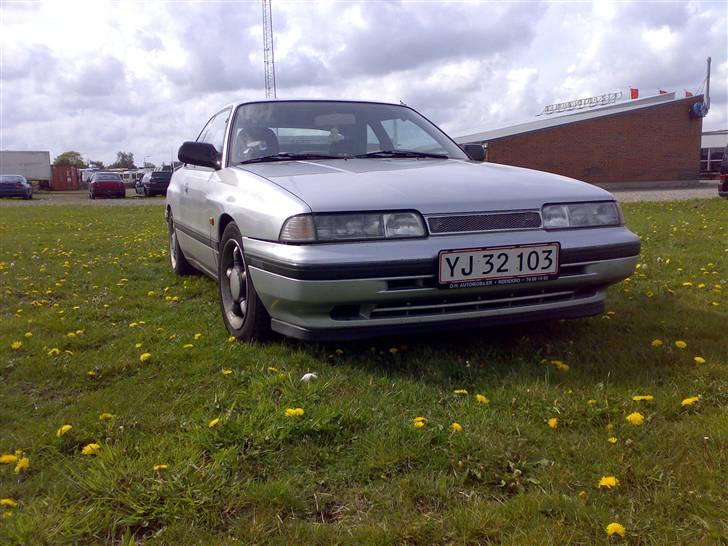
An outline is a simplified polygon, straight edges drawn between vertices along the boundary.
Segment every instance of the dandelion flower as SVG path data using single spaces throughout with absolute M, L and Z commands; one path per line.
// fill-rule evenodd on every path
M 169 467 L 168 466 L 167 464 L 157 464 L 152 466 L 154 471 L 160 471 L 165 470 Z
M 388 352 L 393 355 L 397 354 L 399 351 L 396 347 L 392 347 L 388 349 Z
M 459 423 L 455 422 L 453 422 L 450 426 L 451 431 L 454 432 L 462 432 L 463 428 Z
M 196 340 L 200 339 L 203 335 L 202 333 L 195 333 L 194 335 L 194 339 Z
M 612 436 L 613 437 L 610 437 L 606 440 L 611 444 L 615 444 L 619 441 L 618 440 L 616 437 Z
M 422 428 L 427 424 L 428 420 L 424 417 L 415 417 L 413 421 L 415 427 L 418 428 Z
M 547 420 L 547 423 L 550 428 L 555 429 L 558 427 L 559 423 L 559 419 L 556 417 L 552 417 Z
M 344 354 L 344 351 L 342 349 L 338 348 L 334 351 L 335 353 L 335 354 L 339 355 L 339 356 Z
M 135 343 L 135 348 L 139 349 L 140 348 L 142 347 L 142 343 L 138 342 L 139 343 Z
M 287 408 L 285 411 L 285 416 L 288 417 L 299 417 L 304 415 L 304 409 L 300 408 Z
M 597 401 L 595 399 L 591 399 L 587 401 L 588 406 L 589 405 L 596 405 Z
M 644 417 L 641 413 L 637 412 L 634 412 L 626 416 L 626 420 L 631 424 L 637 426 L 641 426 L 644 422 Z
M 101 446 L 97 443 L 90 443 L 88 444 L 82 448 L 82 454 L 86 456 L 90 456 L 94 455 L 100 450 Z
M 187 343 L 189 344 L 184 344 L 183 347 L 185 349 L 193 348 L 195 346 L 191 343 Z
M 656 348 L 661 346 L 663 345 L 663 341 L 659 339 L 655 339 L 651 342 L 651 346 Z
M 4 454 L 0 455 L 0 464 L 13 464 L 17 462 L 18 458 L 16 455 L 12 454 Z
M 73 428 L 70 424 L 65 424 L 58 429 L 55 436 L 59 437 L 63 436 L 65 434 Z
M 150 359 L 152 355 L 150 353 L 144 352 L 146 353 L 142 353 L 139 358 L 140 362 L 145 362 Z
M 693 359 L 696 364 L 705 364 L 706 360 L 703 357 L 699 356 L 695 356 L 694 359 Z
M 610 489 L 618 486 L 620 482 L 615 476 L 603 476 L 598 483 L 598 488 L 605 488 Z
M 18 503 L 13 499 L 9 498 L 3 498 L 1 499 L 0 500 L 0 506 L 12 508 L 18 507 Z
M 476 401 L 479 403 L 483 404 L 487 404 L 489 403 L 489 399 L 485 396 L 481 394 L 476 394 Z
M 468 393 L 469 392 L 465 389 L 457 389 L 453 391 L 453 394 L 458 395 L 467 395 Z
M 110 413 L 106 412 L 99 414 L 99 420 L 104 421 L 109 421 L 113 419 L 114 417 L 114 415 Z
M 681 405 L 682 407 L 691 406 L 695 404 L 700 401 L 701 397 L 702 396 L 693 396 L 695 397 L 690 397 L 683 400 L 682 399 Z
M 86 372 L 89 377 L 95 377 L 97 376 L 97 372 L 94 370 L 90 370 Z
M 680 349 L 684 349 L 687 347 L 687 343 L 686 342 L 681 340 L 678 340 L 674 343 L 676 347 Z
M 208 423 L 208 427 L 211 428 L 213 428 L 217 426 L 220 422 L 220 418 L 215 418 Z
M 224 368 L 222 370 L 222 374 L 225 376 L 227 376 L 233 373 L 232 369 Z
M 156 296 L 158 294 L 155 291 L 151 290 L 147 292 L 147 296 L 152 297 Z
M 227 341 L 229 342 L 227 343 L 232 343 L 236 341 L 236 337 L 234 336 L 229 336 Z
M 11 343 L 11 349 L 14 350 L 18 350 L 22 348 L 23 344 L 21 341 L 15 341 Z
M 564 371 L 568 371 L 569 369 L 569 365 L 564 362 L 565 361 L 557 360 L 553 360 L 552 359 L 551 364 L 559 370 Z
M 29 338 L 31 338 L 33 336 L 32 332 L 29 331 L 24 334 L 24 337 Z
M 19 459 L 18 460 L 14 470 L 16 474 L 18 474 L 28 469 L 30 465 L 30 459 L 26 457 L 23 457 Z
M 616 534 L 624 539 L 626 532 L 626 530 L 624 526 L 616 522 L 611 522 L 613 523 L 608 524 L 606 528 L 606 532 L 608 536 L 612 536 Z
M 268 367 L 267 370 L 268 372 L 273 373 L 278 373 L 279 370 L 277 368 L 273 367 Z
M 636 395 L 632 397 L 633 401 L 652 401 L 654 400 L 654 396 L 652 395 Z

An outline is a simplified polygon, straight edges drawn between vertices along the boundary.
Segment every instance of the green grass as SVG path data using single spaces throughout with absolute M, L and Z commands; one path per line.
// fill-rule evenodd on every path
M 644 239 L 641 266 L 632 279 L 610 289 L 606 316 L 583 320 L 533 324 L 463 333 L 328 346 L 279 341 L 265 346 L 229 343 L 219 313 L 215 283 L 203 277 L 177 278 L 169 270 L 161 207 L 16 207 L 0 209 L 0 454 L 22 450 L 31 467 L 16 475 L 13 464 L 0 465 L 0 496 L 19 502 L 0 519 L 0 544 L 98 544 L 368 543 L 593 544 L 622 541 L 604 533 L 610 521 L 626 526 L 628 542 L 638 544 L 713 544 L 728 540 L 728 319 L 725 293 L 728 289 L 728 202 L 717 200 L 626 205 L 627 224 Z M 596 487 L 602 475 L 615 475 L 621 484 L 611 491 Z M 643 426 L 631 426 L 624 417 L 635 410 L 646 416 Z M 81 455 L 82 447 L 94 441 L 102 446 L 95 456 Z M 298 379 L 309 370 L 318 373 L 317 381 L 303 383 Z M 286 408 L 305 408 L 303 417 L 285 417 Z M 681 408 L 682 399 L 700 395 L 698 404 Z M 653 394 L 654 402 L 633 402 L 638 394 Z M 417 415 L 429 419 L 425 428 L 413 427 Z M 55 431 L 65 423 L 74 428 L 59 438 Z M 488 405 L 476 402 L 477 392 L 488 396 Z M 462 424 L 462 433 L 450 432 L 453 421 Z M 98 420 L 103 411 L 115 415 L 111 421 Z M 560 420 L 556 430 L 546 424 L 554 416 Z M 685 340 L 687 349 L 677 349 L 675 340 Z

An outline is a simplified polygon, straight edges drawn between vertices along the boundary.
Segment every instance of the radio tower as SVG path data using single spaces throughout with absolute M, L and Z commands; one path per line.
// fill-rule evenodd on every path
M 265 92 L 266 98 L 276 98 L 276 87 L 275 74 L 274 53 L 271 4 L 271 0 L 261 0 L 262 5 L 263 25 L 264 60 L 265 82 Z

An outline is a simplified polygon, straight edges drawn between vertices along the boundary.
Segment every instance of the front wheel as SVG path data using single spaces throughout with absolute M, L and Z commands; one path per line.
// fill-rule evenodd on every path
M 218 263 L 218 274 L 221 310 L 224 322 L 230 334 L 239 340 L 244 341 L 265 340 L 271 337 L 270 317 L 257 294 L 253 285 L 245 259 L 242 247 L 242 237 L 236 224 L 232 222 L 225 227 L 220 246 L 220 253 Z

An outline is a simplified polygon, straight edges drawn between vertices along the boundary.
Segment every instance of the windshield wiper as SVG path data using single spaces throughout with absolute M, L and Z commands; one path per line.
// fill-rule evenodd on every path
M 364 154 L 357 155 L 354 157 L 361 158 L 397 157 L 412 158 L 427 158 L 448 159 L 449 156 L 442 154 L 420 152 L 411 150 L 393 149 L 391 150 L 380 150 L 374 151 Z
M 291 160 L 305 160 L 328 159 L 346 159 L 352 156 L 309 153 L 300 153 L 280 152 L 280 153 L 254 158 L 238 162 L 237 164 L 244 164 L 260 162 L 282 161 Z

